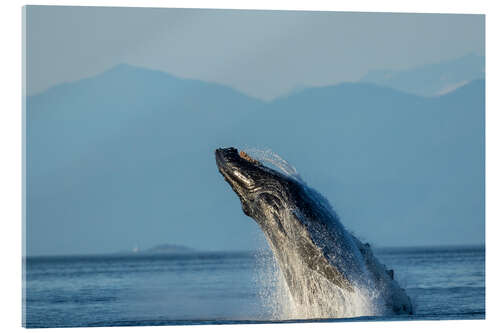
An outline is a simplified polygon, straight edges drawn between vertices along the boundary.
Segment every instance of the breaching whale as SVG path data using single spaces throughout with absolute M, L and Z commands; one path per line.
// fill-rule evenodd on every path
M 413 314 L 413 307 L 410 299 L 394 278 L 394 272 L 388 269 L 376 259 L 368 243 L 364 244 L 344 228 L 339 218 L 326 199 L 299 179 L 279 172 L 266 166 L 235 148 L 220 148 L 215 151 L 215 158 L 218 169 L 240 199 L 244 213 L 255 220 L 262 230 L 278 264 L 294 303 L 299 307 L 303 307 L 310 317 L 350 317 L 368 315 Z

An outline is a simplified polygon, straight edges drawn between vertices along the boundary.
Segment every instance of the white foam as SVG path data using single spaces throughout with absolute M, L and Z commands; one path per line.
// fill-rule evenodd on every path
M 269 167 L 276 169 L 284 174 L 297 180 L 302 182 L 301 178 L 294 166 L 280 156 L 269 149 L 248 148 L 244 151 L 249 154 L 252 158 L 257 160 L 261 163 Z
M 383 315 L 384 309 L 380 301 L 379 293 L 374 289 L 367 286 L 354 286 L 353 291 L 348 291 L 337 287 L 320 275 L 306 268 L 300 260 L 294 261 L 290 264 L 301 266 L 298 270 L 303 272 L 302 279 L 307 279 L 309 288 L 303 289 L 302 299 L 307 301 L 300 303 L 295 301 L 280 269 L 275 257 L 261 252 L 258 257 L 258 278 L 259 296 L 264 307 L 271 320 L 309 319 L 318 318 L 342 318 Z

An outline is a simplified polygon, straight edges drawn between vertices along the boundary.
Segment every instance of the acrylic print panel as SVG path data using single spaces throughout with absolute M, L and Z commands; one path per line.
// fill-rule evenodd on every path
M 485 21 L 483 15 L 418 14 L 288 11 L 28 6 L 24 8 L 26 73 L 25 178 L 26 211 L 24 257 L 23 325 L 27 327 L 68 327 L 305 322 L 485 319 L 484 202 Z

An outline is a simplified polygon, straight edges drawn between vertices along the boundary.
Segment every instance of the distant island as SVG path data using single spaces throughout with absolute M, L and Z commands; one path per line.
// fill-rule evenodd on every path
M 161 244 L 148 249 L 141 252 L 150 253 L 179 253 L 194 252 L 195 250 L 191 248 L 185 246 L 170 244 Z
M 176 254 L 194 252 L 197 250 L 185 246 L 165 243 L 166 244 L 161 244 L 148 249 L 142 250 L 137 247 L 138 246 L 135 247 L 131 250 L 123 251 L 122 253 L 126 252 L 129 253 L 131 252 L 135 254 Z

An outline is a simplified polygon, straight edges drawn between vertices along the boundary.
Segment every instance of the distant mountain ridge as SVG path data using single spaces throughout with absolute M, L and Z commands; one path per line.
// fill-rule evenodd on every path
M 371 71 L 361 78 L 359 82 L 364 82 L 371 83 L 386 87 L 390 87 L 405 92 L 423 96 L 433 96 L 445 94 L 474 80 L 485 78 L 485 57 L 473 54 L 468 55 L 455 59 L 434 64 L 420 66 L 406 70 L 377 70 Z
M 87 253 L 90 245 L 79 243 L 81 233 L 92 233 L 95 252 L 111 252 L 118 248 L 126 248 L 138 239 L 147 240 L 142 245 L 147 248 L 164 242 L 209 250 L 244 250 L 254 248 L 253 234 L 258 233 L 257 226 L 243 215 L 238 200 L 220 178 L 213 159 L 213 150 L 221 146 L 270 148 L 291 162 L 299 171 L 305 180 L 328 198 L 348 228 L 375 245 L 387 246 L 410 245 L 432 245 L 433 234 L 441 234 L 445 246 L 459 242 L 484 243 L 484 80 L 475 80 L 445 95 L 428 98 L 369 83 L 348 83 L 318 88 L 308 88 L 270 102 L 263 102 L 221 85 L 182 79 L 160 72 L 122 64 L 95 77 L 59 86 L 27 99 L 27 254 L 54 253 L 61 247 L 73 247 L 73 252 Z M 413 234 L 414 244 L 398 244 L 399 235 Z M 46 230 L 60 230 L 61 234 L 55 235 Z

